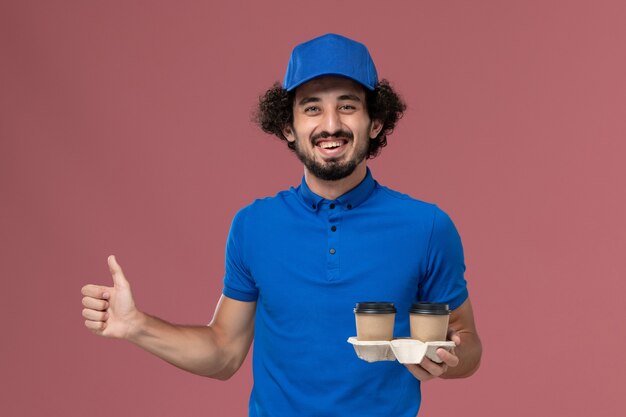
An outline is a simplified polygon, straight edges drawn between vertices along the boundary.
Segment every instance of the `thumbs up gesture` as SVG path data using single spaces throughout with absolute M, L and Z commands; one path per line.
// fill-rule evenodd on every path
M 85 326 L 93 332 L 106 337 L 119 338 L 129 338 L 130 333 L 138 319 L 140 312 L 136 309 L 129 284 L 114 256 L 110 255 L 108 259 L 108 266 L 113 279 L 113 287 L 88 284 L 81 289 L 83 297 L 82 302 L 84 308 L 82 314 L 85 319 Z

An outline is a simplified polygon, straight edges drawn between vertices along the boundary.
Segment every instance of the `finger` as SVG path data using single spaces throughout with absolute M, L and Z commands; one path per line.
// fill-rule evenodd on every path
M 457 366 L 459 362 L 459 358 L 454 354 L 442 348 L 438 348 L 436 352 L 437 356 L 447 365 L 453 367 Z
M 90 297 L 83 297 L 82 302 L 83 306 L 90 309 L 99 311 L 103 311 L 107 309 L 109 307 L 109 303 L 107 301 Z
M 127 281 L 119 264 L 118 264 L 114 255 L 110 255 L 108 258 L 108 263 L 109 269 L 113 279 L 114 286 L 119 287 L 124 287 L 128 286 L 128 281 Z
M 96 333 L 99 333 L 103 331 L 106 327 L 106 323 L 101 321 L 97 321 L 85 320 L 84 325 L 90 330 Z
M 450 328 L 448 330 L 447 336 L 447 340 L 451 340 L 452 341 L 458 346 L 461 342 L 460 335 L 454 330 Z
M 427 381 L 434 378 L 434 376 L 428 372 L 423 368 L 419 365 L 415 364 L 404 364 L 405 366 L 411 373 L 414 377 L 423 382 Z
M 435 377 L 439 377 L 446 371 L 448 367 L 445 363 L 441 365 L 436 363 L 425 357 L 419 365 L 430 374 Z
M 107 312 L 91 310 L 92 309 L 83 309 L 82 314 L 83 317 L 88 320 L 93 321 L 99 321 L 103 322 L 107 320 L 108 316 Z
M 109 287 L 89 284 L 84 286 L 81 290 L 82 295 L 98 299 L 105 299 L 109 297 L 104 296 L 110 293 L 111 288 Z

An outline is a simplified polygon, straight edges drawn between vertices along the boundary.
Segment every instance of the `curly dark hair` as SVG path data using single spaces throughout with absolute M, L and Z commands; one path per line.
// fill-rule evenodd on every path
M 387 80 L 383 79 L 378 83 L 373 91 L 366 89 L 366 104 L 368 113 L 371 120 L 380 120 L 383 126 L 377 137 L 370 140 L 368 159 L 376 157 L 382 148 L 387 145 L 387 136 L 392 133 L 398 121 L 403 115 L 406 109 L 406 105 L 402 99 L 393 89 Z M 287 126 L 293 126 L 293 103 L 296 90 L 288 91 L 276 82 L 265 94 L 259 97 L 259 105 L 253 117 L 254 121 L 264 132 L 274 135 L 287 142 L 289 149 L 295 151 L 295 143 L 287 141 L 282 130 Z

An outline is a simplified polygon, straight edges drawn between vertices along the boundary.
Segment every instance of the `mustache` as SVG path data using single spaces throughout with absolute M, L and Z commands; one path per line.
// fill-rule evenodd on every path
M 325 131 L 316 134 L 311 137 L 311 140 L 313 143 L 319 139 L 323 139 L 331 137 L 340 138 L 340 137 L 344 138 L 353 139 L 353 133 L 350 132 L 346 130 L 338 130 L 332 133 Z

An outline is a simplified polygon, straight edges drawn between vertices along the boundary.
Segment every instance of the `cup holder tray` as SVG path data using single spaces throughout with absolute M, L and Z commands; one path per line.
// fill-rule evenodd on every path
M 358 357 L 366 362 L 389 361 L 397 360 L 401 363 L 412 364 L 419 364 L 425 356 L 434 362 L 441 363 L 441 359 L 436 354 L 437 348 L 443 348 L 449 351 L 455 347 L 455 343 L 451 341 L 442 341 L 422 342 L 418 340 L 407 338 L 399 338 L 388 341 L 360 341 L 355 337 L 350 337 L 347 341 L 352 344 Z

